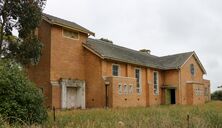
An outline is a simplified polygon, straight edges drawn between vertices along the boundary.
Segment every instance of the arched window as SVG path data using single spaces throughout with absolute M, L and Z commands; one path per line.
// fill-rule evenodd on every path
M 133 85 L 129 85 L 129 93 L 132 94 L 133 92 Z
M 127 94 L 128 92 L 128 88 L 126 84 L 124 86 L 124 93 Z
M 195 72 L 194 64 L 191 64 L 190 67 L 190 71 L 192 76 L 194 76 Z
M 121 96 L 122 92 L 122 85 L 123 84 L 119 83 L 118 88 L 118 92 Z

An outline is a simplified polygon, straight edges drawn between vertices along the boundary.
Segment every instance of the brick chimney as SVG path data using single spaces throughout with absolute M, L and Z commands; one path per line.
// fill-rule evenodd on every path
M 143 53 L 150 54 L 152 52 L 148 49 L 140 49 L 142 50 L 138 50 Z

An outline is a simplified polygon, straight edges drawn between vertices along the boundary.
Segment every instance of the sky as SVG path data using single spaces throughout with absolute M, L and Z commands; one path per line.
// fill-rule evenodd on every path
M 211 80 L 211 92 L 217 90 L 217 86 L 222 85 L 222 28 L 222 0 L 61 0 L 63 1 L 55 0 L 47 0 L 44 12 L 76 23 L 92 31 L 97 35 L 93 38 L 106 38 L 113 41 L 115 44 L 136 50 L 143 49 L 150 49 L 153 55 L 161 56 L 191 51 L 195 51 L 208 74 L 203 77 Z

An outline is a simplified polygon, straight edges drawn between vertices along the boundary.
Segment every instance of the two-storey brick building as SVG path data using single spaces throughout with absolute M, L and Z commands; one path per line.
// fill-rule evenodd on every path
M 203 76 L 206 72 L 195 52 L 180 53 L 180 54 L 158 57 L 150 54 L 150 51 L 145 49 L 138 51 L 119 46 L 108 40 L 102 39 L 97 39 L 87 38 L 91 35 L 94 35 L 94 33 L 82 27 L 75 23 L 58 18 L 44 13 L 42 23 L 35 32 L 44 44 L 44 46 L 39 64 L 35 66 L 29 66 L 28 71 L 29 76 L 43 92 L 45 96 L 45 101 L 48 107 L 54 106 L 57 108 L 75 108 L 108 107 L 120 107 L 143 106 L 147 106 L 165 104 L 201 104 L 210 100 L 210 81 L 203 79 Z

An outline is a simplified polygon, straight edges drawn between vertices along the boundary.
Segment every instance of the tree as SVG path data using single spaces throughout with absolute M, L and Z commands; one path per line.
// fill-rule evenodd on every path
M 24 122 L 27 124 L 39 123 L 43 123 L 47 118 L 47 113 L 46 109 L 43 104 L 43 95 L 31 81 L 26 77 L 25 73 L 22 69 L 21 66 L 14 62 L 5 59 L 0 61 L 0 102 L 1 100 L 0 107 L 0 115 L 5 119 L 11 123 L 18 122 Z
M 211 99 L 214 100 L 222 100 L 222 90 L 220 90 L 213 92 L 211 95 Z
M 46 0 L 0 0 L 0 54 L 2 58 L 10 58 L 15 59 L 15 60 L 24 64 L 32 63 L 35 64 L 37 63 L 41 55 L 41 50 L 42 46 L 41 42 L 37 39 L 34 33 L 34 32 L 36 28 L 39 24 L 41 20 L 42 15 L 42 11 L 44 7 Z M 18 33 L 18 37 L 15 41 L 15 39 L 11 40 L 10 38 L 5 38 L 8 37 L 12 37 L 12 31 L 17 29 Z

